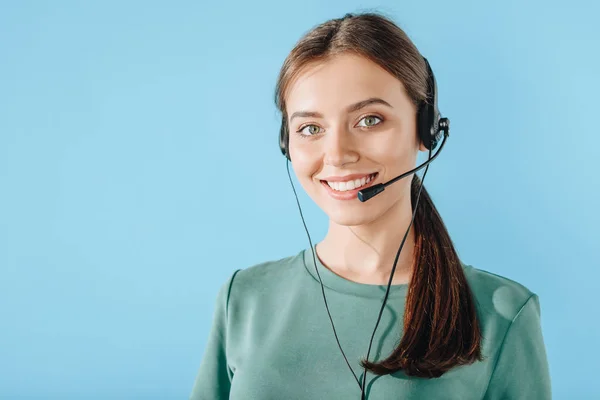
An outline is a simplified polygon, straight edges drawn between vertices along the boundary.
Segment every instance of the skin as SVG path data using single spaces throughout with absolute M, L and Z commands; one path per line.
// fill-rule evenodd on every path
M 387 187 L 386 190 L 363 204 L 358 199 L 346 200 L 333 199 L 320 181 L 325 177 L 380 172 L 374 183 L 383 183 L 415 167 L 418 151 L 428 151 L 420 142 L 416 130 L 416 107 L 407 95 L 402 82 L 373 62 L 361 56 L 345 53 L 305 67 L 291 84 L 286 95 L 286 109 L 290 131 L 289 149 L 294 172 L 305 191 L 329 217 L 328 231 L 324 239 L 317 244 L 316 254 L 325 266 L 340 276 L 359 283 L 387 285 L 395 256 L 412 217 L 410 194 L 411 175 Z M 408 283 L 413 271 L 414 232 L 412 226 L 394 272 L 393 284 Z M 358 110 L 348 111 L 348 106 L 372 98 L 380 98 L 391 105 L 369 104 Z M 302 111 L 317 112 L 322 116 L 292 115 Z

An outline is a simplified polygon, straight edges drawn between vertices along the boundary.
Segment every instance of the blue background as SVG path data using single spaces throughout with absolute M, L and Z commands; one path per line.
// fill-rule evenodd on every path
M 428 173 L 425 182 L 465 262 L 521 282 L 541 297 L 542 320 L 556 399 L 598 399 L 597 367 L 600 324 L 598 320 L 600 165 L 597 152 L 600 30 L 597 24 L 598 2 L 481 1 L 323 1 L 277 2 L 3 1 L 0 7 L 0 399 L 180 399 L 188 396 L 204 350 L 218 288 L 235 269 L 294 254 L 308 244 L 277 144 L 278 116 L 273 101 L 275 78 L 286 55 L 303 33 L 324 20 L 355 11 L 381 11 L 392 17 L 408 34 L 430 62 L 437 77 L 441 111 L 452 120 L 451 137 Z M 327 218 L 303 192 L 300 199 L 314 242 L 326 233 Z

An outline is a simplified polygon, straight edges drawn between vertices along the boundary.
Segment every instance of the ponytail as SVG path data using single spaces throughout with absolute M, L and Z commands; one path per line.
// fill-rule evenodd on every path
M 391 354 L 384 360 L 377 362 L 362 361 L 361 365 L 379 376 L 402 370 L 409 376 L 414 376 L 431 378 L 440 376 L 455 366 L 467 364 L 482 360 L 480 347 L 481 335 L 474 300 L 460 261 L 444 223 L 425 188 L 423 186 L 414 222 L 415 240 L 414 269 L 408 290 L 404 320 L 404 331 L 401 341 Z M 420 184 L 420 178 L 414 173 L 411 185 L 411 200 L 413 211 Z

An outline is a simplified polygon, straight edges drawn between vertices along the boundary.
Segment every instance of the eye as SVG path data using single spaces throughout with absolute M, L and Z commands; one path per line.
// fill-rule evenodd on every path
M 306 125 L 300 128 L 297 132 L 307 136 L 310 136 L 318 134 L 320 129 L 318 126 L 310 124 L 311 125 Z M 310 128 L 308 130 L 308 133 L 305 132 L 306 128 Z
M 363 127 L 369 127 L 374 126 L 378 124 L 382 121 L 382 119 L 374 115 L 368 115 L 361 119 L 358 126 Z M 361 122 L 364 121 L 365 123 L 365 125 L 361 125 L 360 122 Z M 376 121 L 378 120 L 379 122 Z

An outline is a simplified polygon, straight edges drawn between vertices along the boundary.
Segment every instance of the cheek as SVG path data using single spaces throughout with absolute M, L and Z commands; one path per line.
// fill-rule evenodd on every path
M 400 135 L 396 134 L 389 135 L 385 138 L 377 138 L 377 140 L 371 140 L 367 145 L 363 154 L 383 165 L 393 169 L 397 166 L 404 165 L 412 160 L 415 149 L 412 148 L 412 144 Z
M 292 166 L 295 173 L 299 181 L 304 183 L 310 180 L 312 180 L 312 176 L 318 172 L 318 166 L 316 162 L 310 158 L 308 154 L 304 152 L 298 151 L 291 151 L 290 149 L 290 154 L 292 162 Z
M 368 157 L 377 164 L 382 167 L 383 171 L 382 180 L 387 181 L 412 169 L 415 167 L 417 153 L 416 148 L 411 148 L 411 145 L 405 141 L 395 140 L 391 140 L 384 144 L 379 143 L 371 147 L 369 153 Z M 386 191 L 399 193 L 406 190 L 405 183 L 398 182 L 385 189 Z M 412 176 L 407 176 L 402 180 L 409 183 Z M 392 198 L 396 198 L 395 194 Z
M 318 155 L 314 148 L 304 143 L 299 143 L 290 139 L 290 156 L 294 165 L 294 170 L 298 172 L 298 177 L 301 178 L 309 173 L 314 174 L 318 168 L 319 160 Z

